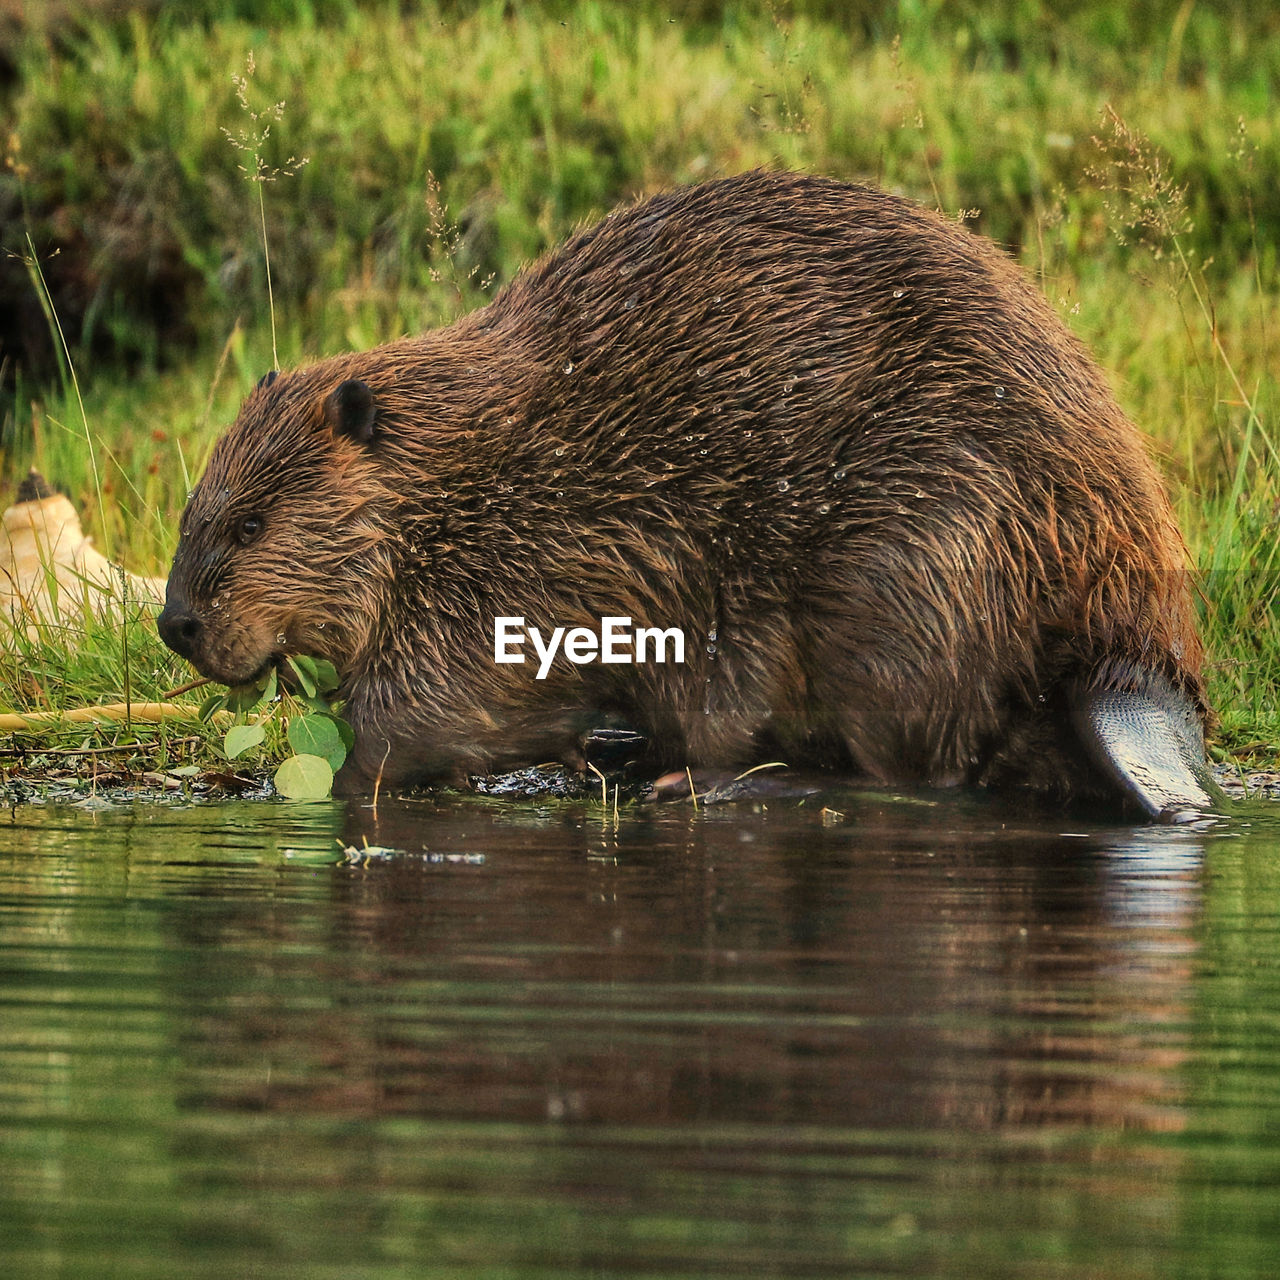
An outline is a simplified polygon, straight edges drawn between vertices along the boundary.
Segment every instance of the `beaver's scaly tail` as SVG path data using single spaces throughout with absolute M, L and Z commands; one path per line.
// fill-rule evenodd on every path
M 1191 697 L 1157 672 L 1136 669 L 1125 662 L 1121 670 L 1101 673 L 1074 697 L 1072 710 L 1075 727 L 1092 761 L 1155 821 L 1185 822 L 1227 805 L 1226 797 L 1213 779 L 1205 757 L 1202 723 Z

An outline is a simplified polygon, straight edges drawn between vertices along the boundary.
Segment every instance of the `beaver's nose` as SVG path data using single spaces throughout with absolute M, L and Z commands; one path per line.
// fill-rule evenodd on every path
M 170 601 L 156 620 L 159 633 L 165 644 L 181 656 L 188 659 L 192 657 L 203 629 L 201 621 L 184 605 Z

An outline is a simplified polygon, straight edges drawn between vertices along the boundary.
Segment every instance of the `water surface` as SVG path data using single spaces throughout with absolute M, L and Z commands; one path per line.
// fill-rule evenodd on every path
M 1274 1276 L 1280 1256 L 1280 827 L 1262 813 L 1210 832 L 1024 820 L 973 802 L 846 795 L 816 801 L 693 811 L 439 798 L 381 803 L 377 819 L 359 803 L 16 808 L 0 824 L 0 1263 L 6 1276 L 271 1277 L 901 1276 L 1068 1277 Z M 365 839 L 398 853 L 352 858 Z

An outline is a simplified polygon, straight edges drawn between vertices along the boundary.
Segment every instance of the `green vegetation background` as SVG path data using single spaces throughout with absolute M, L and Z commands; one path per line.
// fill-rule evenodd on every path
M 1110 373 L 1122 403 L 1153 441 L 1199 569 L 1220 745 L 1241 760 L 1274 758 L 1280 739 L 1273 527 L 1280 503 L 1275 442 L 1280 230 L 1280 14 L 1263 5 L 1182 0 L 1119 7 L 1106 0 L 938 0 L 777 2 L 356 3 L 352 0 L 195 0 L 180 4 L 47 5 L 38 21 L 0 0 L 0 464 L 8 485 L 33 464 L 72 495 L 102 548 L 138 572 L 164 572 L 188 486 L 243 395 L 273 362 L 264 229 L 282 365 L 432 327 L 473 306 L 580 223 L 641 192 L 759 166 L 786 166 L 879 183 L 965 219 L 1017 256 Z M 142 622 L 76 637 L 16 637 L 0 655 L 0 703 L 14 709 L 123 697 L 144 698 L 190 678 Z

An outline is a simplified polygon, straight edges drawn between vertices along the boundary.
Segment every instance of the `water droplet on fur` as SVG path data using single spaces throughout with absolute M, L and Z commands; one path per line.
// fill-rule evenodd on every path
M 898 289 L 893 291 L 893 297 L 896 299 L 901 299 L 904 295 L 904 290 Z
M 818 507 L 818 514 L 823 515 L 829 514 L 831 510 L 830 504 L 824 503 Z
M 700 456 L 707 456 L 709 451 L 705 448 L 699 450 Z
M 634 310 L 637 304 L 635 297 L 629 297 L 624 301 L 623 306 L 624 310 L 629 311 Z
M 557 491 L 556 495 L 557 499 L 561 499 L 565 496 L 563 491 Z
M 743 433 L 744 438 L 748 438 L 752 436 L 754 432 L 750 429 L 746 429 Z
M 276 634 L 275 641 L 277 646 L 284 647 L 287 643 L 287 636 L 282 632 Z
M 834 473 L 834 479 L 838 481 L 843 481 L 847 475 L 847 470 L 844 468 L 839 468 Z
M 783 391 L 788 392 L 793 391 L 798 382 L 798 378 L 792 377 L 786 380 L 783 385 Z
M 560 457 L 564 455 L 564 451 L 563 447 L 555 449 L 554 453 L 556 457 Z
M 777 488 L 779 492 L 787 492 L 790 488 L 790 482 L 784 479 L 777 480 Z
M 995 397 L 998 399 L 1004 399 L 1006 394 L 1005 388 L 1002 386 L 995 386 Z
M 687 442 L 692 442 L 695 438 L 692 434 L 688 434 L 683 438 Z
M 717 646 L 714 644 L 708 644 L 706 647 L 706 651 L 709 656 L 713 658 L 717 655 Z
M 573 362 L 569 361 L 564 365 L 563 370 L 565 374 L 572 374 L 575 366 Z
M 713 304 L 718 305 L 723 302 L 723 297 L 718 295 L 713 298 Z
M 698 366 L 696 369 L 696 375 L 699 377 L 705 377 L 707 374 L 707 370 L 705 366 Z

